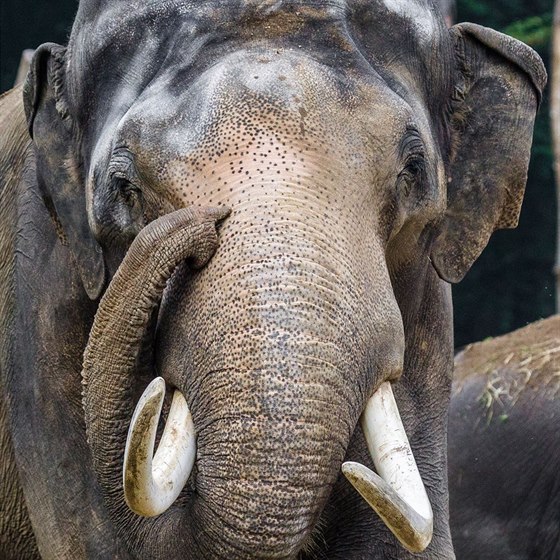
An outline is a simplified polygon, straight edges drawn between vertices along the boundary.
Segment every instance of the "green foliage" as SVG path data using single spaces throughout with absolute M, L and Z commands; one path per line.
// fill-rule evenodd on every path
M 552 14 L 546 14 L 542 16 L 534 16 L 521 20 L 515 22 L 511 24 L 504 29 L 505 33 L 522 41 L 529 45 L 535 49 L 547 48 L 550 43 L 552 35 Z
M 458 21 L 469 21 L 490 27 L 503 32 L 510 24 L 535 16 L 542 16 L 552 13 L 553 5 L 552 0 L 532 0 L 530 3 L 525 0 L 458 0 Z
M 45 42 L 57 42 L 64 45 L 67 40 L 78 4 L 78 0 L 37 0 L 32 2 L 21 0 L 0 0 L 0 92 L 10 89 L 13 85 L 23 49 L 33 49 Z

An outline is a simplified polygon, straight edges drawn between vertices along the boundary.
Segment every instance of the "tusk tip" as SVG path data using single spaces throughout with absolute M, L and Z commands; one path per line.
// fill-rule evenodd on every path
M 347 461 L 342 464 L 342 472 L 348 477 L 353 476 L 362 469 L 364 468 L 362 464 L 352 461 Z
M 161 377 L 155 377 L 150 383 L 147 387 L 142 396 L 149 399 L 155 396 L 164 396 L 166 387 L 165 380 Z
M 424 517 L 412 508 L 376 473 L 360 463 L 348 461 L 342 464 L 342 472 L 358 492 L 379 516 L 388 528 L 397 538 L 405 548 L 411 552 L 416 553 L 424 551 L 431 542 L 433 531 L 433 518 L 430 507 L 429 515 Z

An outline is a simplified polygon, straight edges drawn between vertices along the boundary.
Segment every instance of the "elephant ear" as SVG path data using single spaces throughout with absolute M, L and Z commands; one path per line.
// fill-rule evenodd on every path
M 32 138 L 36 157 L 37 178 L 44 197 L 52 202 L 52 206 L 63 229 L 86 291 L 91 299 L 97 299 L 102 291 L 105 280 L 105 267 L 101 248 L 95 239 L 89 225 L 87 213 L 84 182 L 75 155 L 75 133 L 65 94 L 65 48 L 59 45 L 48 43 L 40 46 L 34 54 L 23 90 L 24 105 L 29 131 Z
M 527 175 L 534 120 L 547 77 L 541 59 L 531 48 L 517 40 L 492 30 L 473 24 L 467 23 L 454 26 L 450 31 L 454 45 L 458 75 L 452 107 L 453 139 L 454 150 L 451 157 L 447 199 L 447 210 L 432 248 L 431 260 L 440 277 L 449 282 L 457 282 L 461 280 L 487 244 L 494 230 L 517 226 Z

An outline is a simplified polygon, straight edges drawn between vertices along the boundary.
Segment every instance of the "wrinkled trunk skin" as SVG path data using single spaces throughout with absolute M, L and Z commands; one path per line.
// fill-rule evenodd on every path
M 189 395 L 198 432 L 197 519 L 209 535 L 207 557 L 231 557 L 236 553 L 229 543 L 236 543 L 245 557 L 261 557 L 264 550 L 272 557 L 291 557 L 301 548 L 324 505 L 339 470 L 361 404 L 360 387 L 350 381 L 365 358 L 353 349 L 352 316 L 359 313 L 336 274 L 326 266 L 327 253 L 321 263 L 313 243 L 296 239 L 302 225 L 292 222 L 281 240 L 269 232 L 265 249 L 258 229 L 244 232 L 242 240 L 224 231 L 224 248 L 190 284 L 178 275 L 171 287 L 178 301 L 165 301 L 159 331 L 159 371 Z M 236 254 L 240 264 L 231 265 L 231 255 Z
M 323 225 L 333 217 L 317 212 L 308 214 L 276 206 L 269 209 L 276 219 L 253 221 L 251 207 L 236 212 L 222 224 L 219 249 L 206 268 L 190 277 L 185 266 L 179 266 L 167 285 L 160 311 L 156 343 L 156 371 L 185 394 L 193 415 L 198 441 L 197 463 L 190 481 L 197 491 L 187 496 L 185 508 L 175 507 L 156 519 L 140 520 L 125 510 L 120 479 L 126 431 L 133 407 L 131 396 L 135 366 L 148 319 L 173 267 L 161 261 L 166 252 L 145 244 L 141 257 L 131 259 L 132 248 L 102 301 L 86 353 L 84 375 L 87 383 L 85 403 L 88 432 L 102 486 L 111 489 L 108 502 L 120 534 L 141 558 L 158 557 L 163 551 L 170 558 L 292 558 L 305 547 L 339 473 L 342 460 L 363 405 L 380 376 L 397 372 L 402 356 L 402 323 L 391 293 L 383 293 L 390 285 L 381 252 L 377 253 L 380 266 L 365 268 L 357 265 L 356 250 L 343 241 L 333 245 L 324 234 Z M 155 264 L 168 272 L 147 280 Z M 375 259 L 375 243 L 360 250 Z M 126 362 L 107 375 L 121 355 Z M 126 331 L 133 324 L 133 337 Z

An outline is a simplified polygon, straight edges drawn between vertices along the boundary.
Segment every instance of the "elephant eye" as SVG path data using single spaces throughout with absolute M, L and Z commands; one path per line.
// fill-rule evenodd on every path
M 108 176 L 109 180 L 112 184 L 113 191 L 126 201 L 133 201 L 141 191 L 137 186 L 139 179 L 132 154 L 126 148 L 119 148 L 113 152 L 108 169 Z
M 425 149 L 419 130 L 414 124 L 409 124 L 406 129 L 406 132 L 402 139 L 400 147 L 400 160 L 403 164 L 402 169 L 398 175 L 398 180 L 397 182 L 398 190 L 408 196 L 413 189 L 418 189 L 422 182 L 426 174 Z
M 118 149 L 113 155 L 108 170 L 108 175 L 111 185 L 111 189 L 115 196 L 125 203 L 129 208 L 134 209 L 141 201 L 141 190 L 137 185 L 139 178 L 137 174 L 132 155 L 126 149 Z
M 141 190 L 135 185 L 131 182 L 124 178 L 120 177 L 115 177 L 115 183 L 119 193 L 121 197 L 128 206 L 133 207 L 140 202 Z
M 405 196 L 408 196 L 413 188 L 417 185 L 421 183 L 425 174 L 425 162 L 423 153 L 417 153 L 409 156 L 402 171 L 398 174 L 398 182 L 399 190 L 404 191 Z
M 135 224 L 135 228 L 141 228 L 144 224 L 144 204 L 142 192 L 140 188 L 121 173 L 117 172 L 111 174 L 110 181 L 111 185 L 110 189 L 114 202 L 114 211 L 121 217 L 116 221 L 126 230 L 131 224 Z
M 424 171 L 424 160 L 422 156 L 415 156 L 408 161 L 403 172 L 415 177 Z

